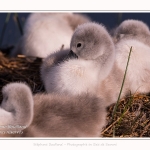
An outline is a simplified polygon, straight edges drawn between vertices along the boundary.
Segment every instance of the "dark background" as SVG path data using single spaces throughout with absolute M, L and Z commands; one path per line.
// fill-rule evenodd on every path
M 23 27 L 24 24 L 26 19 L 30 13 L 8 13 L 0 13 L 0 47 L 3 47 L 13 45 L 15 44 L 21 35 L 21 31 L 19 29 L 16 19 L 15 15 L 18 15 L 20 22 L 21 26 Z M 103 24 L 108 28 L 106 29 L 111 29 L 115 27 L 121 22 L 124 20 L 129 19 L 136 19 L 144 21 L 149 27 L 150 25 L 150 13 L 81 13 L 87 15 L 92 19 L 90 20 L 95 21 Z

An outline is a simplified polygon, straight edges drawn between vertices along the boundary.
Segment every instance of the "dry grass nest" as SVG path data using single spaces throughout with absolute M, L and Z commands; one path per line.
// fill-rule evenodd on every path
M 107 118 L 107 124 L 105 128 L 103 129 L 102 133 L 103 137 L 114 137 L 112 136 L 119 137 L 150 137 L 150 97 L 147 95 L 137 94 L 137 93 L 133 95 L 132 95 L 120 100 L 115 114 L 113 118 L 112 119 L 112 114 L 114 107 L 114 105 L 109 106 L 107 109 L 108 113 Z M 36 58 L 33 60 L 22 55 L 15 58 L 10 58 L 2 53 L 0 53 L 0 91 L 1 91 L 2 87 L 7 84 L 11 82 L 26 82 L 31 88 L 33 93 L 37 93 L 40 92 L 45 91 L 42 83 L 40 77 L 40 72 L 39 72 L 42 61 L 40 58 Z M 0 100 L 2 100 L 2 93 L 0 92 Z

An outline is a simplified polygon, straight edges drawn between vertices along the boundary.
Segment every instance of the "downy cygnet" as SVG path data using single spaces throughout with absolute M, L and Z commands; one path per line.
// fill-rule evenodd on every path
M 123 22 L 122 22 L 120 26 L 117 28 L 116 32 L 118 35 L 123 34 L 123 36 L 119 38 L 117 42 L 115 43 L 116 55 L 114 66 L 109 76 L 101 83 L 100 87 L 101 95 L 106 91 L 108 90 L 109 95 L 108 93 L 107 99 L 113 99 L 115 100 L 120 91 L 121 85 L 125 71 L 129 54 L 129 52 L 132 46 L 132 50 L 127 71 L 125 82 L 122 93 L 121 98 L 129 94 L 141 93 L 145 94 L 150 92 L 150 84 L 149 80 L 150 76 L 150 58 L 149 60 L 150 54 L 150 49 L 148 40 L 150 36 L 149 30 L 148 26 L 141 21 L 133 20 L 127 20 Z
M 115 55 L 115 51 L 113 42 L 109 34 L 104 26 L 96 23 L 91 22 L 87 23 L 78 26 L 73 35 L 71 40 L 70 49 L 71 49 L 66 59 L 62 59 L 68 54 L 66 54 L 60 58 L 64 61 L 57 61 L 60 63 L 52 63 L 51 59 L 52 60 L 56 60 L 60 55 L 61 51 L 58 52 L 46 58 L 41 67 L 41 76 L 45 86 L 47 93 L 64 93 L 74 95 L 78 95 L 89 92 L 95 94 L 99 82 L 103 80 L 107 77 L 111 70 L 113 66 Z
M 11 125 L 12 126 L 19 125 L 26 126 L 26 128 L 22 130 L 22 134 L 9 134 L 7 131 L 5 135 L 0 132 L 0 136 L 25 137 L 98 137 L 101 135 L 101 131 L 106 122 L 106 112 L 105 107 L 101 99 L 93 95 L 89 94 L 83 94 L 79 96 L 70 96 L 63 94 L 44 94 L 44 93 L 32 95 L 30 88 L 26 84 L 22 83 L 10 83 L 4 87 L 2 92 L 4 98 L 0 110 L 0 125 L 3 126 Z
M 100 96 L 107 106 L 117 101 L 123 80 L 129 54 L 130 49 L 132 46 L 132 50 L 126 77 L 124 86 L 121 94 L 121 98 L 129 94 L 134 94 L 135 92 L 144 93 L 148 93 L 150 90 L 150 85 L 149 81 L 150 73 L 150 60 L 149 58 L 150 54 L 150 50 L 148 46 L 138 40 L 129 38 L 125 38 L 121 39 L 114 45 L 110 37 L 105 28 L 100 25 L 93 23 L 88 23 L 79 26 L 74 33 L 71 42 L 71 52 L 68 54 L 76 58 L 71 58 L 65 61 L 65 57 L 60 59 L 64 61 L 57 61 L 60 63 L 52 63 L 52 62 L 48 65 L 49 58 L 56 60 L 58 54 L 57 55 L 49 56 L 43 64 L 41 69 L 42 77 L 46 90 L 48 93 L 54 92 L 67 93 L 75 95 L 88 92 L 93 93 Z

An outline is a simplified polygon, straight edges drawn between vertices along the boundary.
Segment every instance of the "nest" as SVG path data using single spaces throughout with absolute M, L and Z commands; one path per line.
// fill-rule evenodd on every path
M 23 82 L 28 84 L 31 88 L 33 93 L 37 93 L 40 92 L 45 91 L 40 76 L 40 68 L 42 61 L 42 59 L 40 58 L 30 58 L 26 57 L 23 55 L 18 55 L 18 57 L 14 58 L 10 58 L 2 53 L 0 53 L 0 102 L 2 99 L 2 95 L 1 91 L 3 86 L 11 82 Z
M 150 97 L 147 95 L 135 94 L 120 100 L 117 107 L 115 115 L 112 117 L 113 109 L 114 109 L 114 105 L 109 106 L 107 109 L 108 113 L 107 118 L 107 124 L 105 128 L 103 129 L 102 133 L 103 137 L 150 137 Z M 21 55 L 15 58 L 10 58 L 2 53 L 0 53 L 0 91 L 1 91 L 2 87 L 7 84 L 11 82 L 26 82 L 31 88 L 33 93 L 36 93 L 45 91 L 45 90 L 40 77 L 40 68 L 42 61 L 42 59 L 38 58 L 31 59 Z M 2 93 L 0 92 L 0 100 L 2 100 Z
M 118 106 L 116 112 L 114 116 L 112 116 L 115 104 L 108 107 L 107 124 L 107 125 L 103 131 L 102 130 L 102 135 L 105 137 L 150 137 L 150 97 L 147 95 L 137 94 L 133 94 L 135 95 L 132 95 L 120 100 L 118 104 Z

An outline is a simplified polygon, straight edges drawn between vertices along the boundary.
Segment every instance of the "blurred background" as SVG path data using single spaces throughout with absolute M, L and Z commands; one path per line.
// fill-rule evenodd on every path
M 30 13 L 0 13 L 0 48 L 3 47 L 8 47 L 12 45 L 15 45 L 22 33 L 22 29 L 26 20 L 26 19 Z M 122 22 L 123 20 L 130 19 L 136 19 L 141 20 L 147 24 L 149 27 L 150 25 L 150 13 L 104 13 L 100 12 L 102 13 L 81 13 L 90 17 L 92 21 L 98 22 L 104 24 L 107 28 L 108 30 L 112 29 Z

